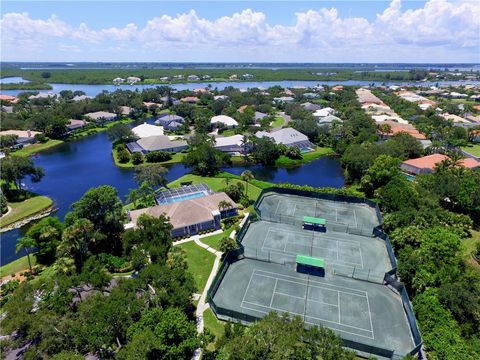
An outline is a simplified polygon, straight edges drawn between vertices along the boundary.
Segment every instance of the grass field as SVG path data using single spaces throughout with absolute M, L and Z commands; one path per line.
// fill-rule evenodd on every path
M 209 276 L 215 260 L 215 255 L 207 251 L 196 244 L 192 241 L 181 245 L 179 245 L 186 253 L 189 270 L 194 277 L 197 288 L 197 292 L 201 293 L 205 286 Z
M 13 274 L 23 270 L 28 270 L 29 268 L 28 260 L 27 256 L 24 256 L 20 258 L 0 267 L 0 277 L 1 277 Z M 36 261 L 35 256 L 31 255 L 30 257 L 32 268 L 36 263 Z
M 224 322 L 217 320 L 213 312 L 209 307 L 208 309 L 204 311 L 203 315 L 205 328 L 209 330 L 215 337 L 216 341 L 221 338 L 224 334 L 225 329 L 224 328 Z M 214 350 L 214 343 L 210 343 L 212 344 L 209 344 L 208 349 L 212 351 Z
M 231 226 L 222 233 L 203 238 L 200 240 L 204 243 L 217 250 L 220 250 L 220 242 L 223 237 L 229 237 L 233 230 L 234 230 L 235 226 Z
M 283 167 L 297 166 L 298 165 L 310 162 L 319 158 L 326 155 L 332 154 L 335 152 L 331 148 L 317 147 L 315 151 L 307 153 L 302 154 L 302 159 L 291 159 L 283 155 L 276 161 L 276 166 Z
M 480 157 L 480 144 L 472 144 L 465 147 L 462 147 L 462 150 L 467 152 L 477 157 Z
M 237 176 L 226 172 L 221 172 L 215 177 L 203 177 L 191 174 L 185 175 L 174 181 L 169 184 L 169 187 L 180 187 L 182 182 L 192 182 L 192 184 L 197 184 L 204 183 L 209 186 L 212 190 L 216 192 L 221 191 L 227 186 L 227 182 L 231 183 L 240 182 L 246 187 L 246 183 Z M 250 200 L 255 201 L 258 197 L 262 189 L 272 186 L 270 183 L 254 180 L 248 183 L 248 196 Z
M 477 263 L 473 258 L 471 254 L 475 251 L 477 244 L 480 243 L 480 231 L 476 231 L 472 230 L 472 237 L 470 238 L 465 239 L 462 241 L 464 245 L 465 253 L 465 257 L 467 261 L 468 262 L 476 267 L 480 272 L 480 264 Z
M 9 214 L 4 216 L 0 218 L 0 227 L 4 227 L 23 219 L 38 213 L 46 209 L 51 206 L 53 202 L 50 198 L 43 196 L 34 196 L 26 200 L 19 202 L 14 202 L 8 203 L 8 206 L 12 208 L 12 210 Z
M 283 126 L 285 122 L 284 118 L 280 116 L 276 116 L 275 119 L 270 126 L 272 128 L 279 128 Z
M 12 153 L 12 155 L 21 156 L 28 156 L 53 147 L 63 143 L 63 142 L 64 141 L 60 140 L 49 139 L 48 141 L 44 143 L 32 144 Z
M 131 159 L 126 163 L 119 163 L 116 149 L 112 149 L 112 156 L 114 160 L 116 166 L 120 167 L 121 168 L 133 168 L 138 165 L 133 164 Z M 169 164 L 180 163 L 186 155 L 185 153 L 177 153 L 173 154 L 171 159 L 167 161 L 163 162 L 159 162 L 158 164 L 167 165 Z M 150 164 L 151 163 L 143 162 L 146 164 Z

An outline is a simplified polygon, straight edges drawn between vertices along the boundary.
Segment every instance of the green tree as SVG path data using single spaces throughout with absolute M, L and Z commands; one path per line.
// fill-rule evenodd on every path
M 232 250 L 234 250 L 238 248 L 238 245 L 235 239 L 231 238 L 227 236 L 224 236 L 220 241 L 220 250 L 222 253 L 226 253 Z
M 354 353 L 348 351 L 343 348 L 342 340 L 329 329 L 316 327 L 315 326 L 306 328 L 301 318 L 297 316 L 292 318 L 287 314 L 279 315 L 275 312 L 271 312 L 260 320 L 249 327 L 241 328 L 235 326 L 233 330 L 226 330 L 226 337 L 222 339 L 217 358 L 224 359 L 297 359 L 320 359 L 331 360 L 335 359 L 350 360 L 355 359 Z
M 113 187 L 108 185 L 103 185 L 87 191 L 80 200 L 71 205 L 72 210 L 65 218 L 66 225 L 69 226 L 79 219 L 87 219 L 92 223 L 95 230 L 95 236 L 94 253 L 100 252 L 117 253 L 121 252 L 121 245 L 120 238 L 123 231 L 123 221 L 125 217 L 123 210 L 123 206 L 117 194 L 117 190 Z
M 168 181 L 166 177 L 168 170 L 164 167 L 158 164 L 144 164 L 135 167 L 135 171 L 134 178 L 136 182 L 140 185 L 146 183 L 153 193 L 161 187 L 166 187 Z
M 245 181 L 246 185 L 246 195 L 248 199 L 248 189 L 249 181 L 253 180 L 255 178 L 253 174 L 250 170 L 246 170 L 242 172 L 240 176 L 243 181 Z
M 274 143 L 274 141 L 267 137 L 263 137 L 261 138 L 255 138 L 253 145 L 253 159 L 257 162 L 266 165 L 273 165 L 280 155 L 279 147 Z
M 31 262 L 30 255 L 34 249 L 36 244 L 34 240 L 28 237 L 22 237 L 17 240 L 16 249 L 16 253 L 17 253 L 23 249 L 25 252 L 27 256 L 30 271 L 32 271 L 32 267 Z
M 380 155 L 369 168 L 366 172 L 361 181 L 361 185 L 367 196 L 372 197 L 375 190 L 387 184 L 392 179 L 400 174 L 400 170 L 399 166 L 401 161 L 397 158 L 394 158 L 388 155 Z
M 121 359 L 135 359 L 139 354 L 139 350 L 135 340 L 137 337 L 144 338 L 143 333 L 148 332 L 153 338 L 146 343 L 141 355 L 142 358 L 151 359 L 169 359 L 171 360 L 191 358 L 196 348 L 200 347 L 200 341 L 197 335 L 196 330 L 195 323 L 188 319 L 185 313 L 178 309 L 174 308 L 168 308 L 164 310 L 159 308 L 155 308 L 146 311 L 137 323 L 133 324 L 128 330 L 128 337 L 134 346 L 127 345 L 118 357 Z
M 59 139 L 63 137 L 68 130 L 67 126 L 68 124 L 68 120 L 61 116 L 55 116 L 50 119 L 50 120 L 45 128 L 45 134 L 49 137 L 56 139 Z
M 16 141 L 18 137 L 17 135 L 1 135 L 0 138 L 0 147 L 1 149 L 5 148 L 9 148 L 15 145 Z
M 34 224 L 28 231 L 26 236 L 32 239 L 35 243 L 35 247 L 37 250 L 35 254 L 38 263 L 47 265 L 53 263 L 56 257 L 56 249 L 61 240 L 63 231 L 63 224 L 55 217 L 47 217 Z
M 35 167 L 32 159 L 28 157 L 10 156 L 0 159 L 0 179 L 4 180 L 7 188 L 9 190 L 11 185 L 13 182 L 18 190 L 22 190 L 22 181 L 26 176 L 30 176 L 31 182 L 39 182 L 44 175 L 44 170 L 40 167 Z
M 230 155 L 214 148 L 212 144 L 205 142 L 193 147 L 183 160 L 183 164 L 188 168 L 191 168 L 193 173 L 203 176 L 211 176 L 216 174 L 222 166 L 228 165 L 230 162 Z
M 107 135 L 109 139 L 113 142 L 124 142 L 122 143 L 134 141 L 138 139 L 138 137 L 133 133 L 131 129 L 127 124 L 120 123 L 114 125 L 107 130 Z

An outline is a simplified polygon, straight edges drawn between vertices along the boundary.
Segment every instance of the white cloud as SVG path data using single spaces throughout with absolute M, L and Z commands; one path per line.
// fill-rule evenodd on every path
M 296 12 L 293 25 L 271 24 L 264 13 L 248 9 L 226 16 L 211 20 L 200 17 L 194 10 L 174 16 L 164 15 L 154 17 L 143 26 L 131 23 L 121 27 L 114 27 L 95 30 L 85 23 L 75 27 L 64 22 L 53 15 L 45 20 L 32 18 L 26 13 L 6 13 L 0 21 L 3 54 L 9 53 L 14 49 L 20 51 L 44 50 L 60 39 L 70 43 L 75 40 L 77 46 L 100 51 L 110 48 L 135 48 L 140 52 L 145 50 L 152 51 L 175 48 L 183 51 L 194 49 L 201 51 L 208 49 L 229 49 L 233 52 L 250 48 L 254 52 L 265 51 L 271 55 L 271 60 L 278 60 L 272 51 L 289 52 L 293 57 L 296 51 L 307 53 L 331 52 L 337 54 L 341 51 L 348 55 L 378 51 L 384 49 L 402 54 L 416 54 L 412 49 L 428 51 L 434 48 L 442 54 L 445 47 L 463 50 L 470 58 L 474 58 L 480 44 L 480 1 L 464 1 L 430 0 L 421 8 L 413 10 L 402 10 L 401 0 L 393 0 L 386 9 L 372 21 L 359 17 L 340 17 L 335 7 Z

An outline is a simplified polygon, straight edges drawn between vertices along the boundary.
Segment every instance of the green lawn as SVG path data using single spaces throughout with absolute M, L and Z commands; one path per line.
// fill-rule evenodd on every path
M 22 219 L 31 216 L 44 210 L 51 206 L 53 202 L 50 198 L 43 196 L 34 196 L 26 200 L 19 202 L 14 202 L 8 203 L 8 206 L 12 208 L 12 210 L 9 214 L 4 216 L 0 218 L 0 227 L 4 227 Z
M 480 243 L 480 231 L 476 231 L 472 230 L 471 233 L 472 233 L 472 237 L 465 239 L 462 241 L 464 245 L 465 253 L 465 257 L 467 261 L 473 264 L 475 264 L 475 262 L 471 255 L 476 249 L 477 243 Z
M 133 168 L 138 165 L 134 165 L 130 159 L 127 163 L 121 163 L 118 161 L 117 152 L 114 148 L 112 151 L 112 155 L 114 160 L 115 165 L 121 168 Z M 157 163 L 159 164 L 166 165 L 176 163 L 180 163 L 186 155 L 187 154 L 183 153 L 179 152 L 179 153 L 172 154 L 172 158 L 170 160 L 163 162 Z M 149 164 L 150 163 L 144 162 L 145 164 Z
M 333 154 L 335 152 L 331 148 L 321 147 L 317 147 L 315 151 L 307 153 L 302 154 L 302 159 L 291 159 L 287 157 L 282 155 L 276 162 L 276 166 L 283 167 L 295 166 L 313 161 L 325 155 Z
M 219 134 L 220 135 L 224 137 L 226 137 L 236 135 L 235 129 L 229 129 L 224 131 Z
M 471 144 L 465 147 L 462 147 L 462 150 L 467 152 L 477 157 L 480 157 L 480 144 Z
M 284 118 L 280 116 L 276 116 L 275 119 L 270 126 L 272 128 L 278 128 L 283 126 L 285 122 Z
M 24 156 L 29 156 L 33 154 L 53 147 L 63 143 L 63 142 L 64 141 L 60 140 L 49 139 L 48 141 L 44 143 L 32 144 L 12 153 L 12 155 L 21 156 L 26 157 Z
M 224 334 L 224 330 L 225 332 L 224 326 L 225 322 L 221 321 L 218 320 L 211 309 L 209 307 L 203 314 L 205 328 L 209 330 L 215 337 L 215 341 L 216 340 L 220 339 Z M 212 344 L 209 344 L 208 349 L 212 351 L 214 350 L 214 343 L 210 343 Z
M 185 250 L 188 264 L 189 270 L 192 274 L 195 280 L 197 288 L 197 292 L 200 293 L 202 292 L 205 286 L 209 276 L 215 260 L 215 255 L 202 248 L 196 244 L 193 241 L 180 245 L 183 250 Z
M 233 230 L 234 230 L 235 226 L 232 226 L 222 232 L 224 233 L 209 236 L 201 239 L 202 242 L 217 250 L 220 250 L 220 242 L 223 237 L 229 237 Z
M 115 125 L 120 123 L 125 124 L 131 123 L 134 119 L 126 118 L 122 118 L 124 119 L 108 122 L 103 125 L 98 125 L 93 127 L 87 126 L 86 128 L 75 131 L 70 137 L 70 139 L 76 139 L 95 134 L 96 133 L 108 130 L 111 127 Z
M 246 187 L 246 183 L 237 176 L 226 172 L 221 172 L 215 177 L 202 177 L 197 175 L 189 174 L 183 176 L 176 180 L 172 182 L 167 186 L 172 187 L 180 187 L 182 182 L 192 182 L 192 184 L 197 184 L 204 183 L 210 187 L 213 191 L 218 192 L 223 190 L 227 186 L 227 182 L 231 183 L 240 182 Z M 254 180 L 248 183 L 248 196 L 250 200 L 255 201 L 258 197 L 260 193 L 262 188 L 266 188 L 271 186 L 270 183 Z
M 1 277 L 13 274 L 23 270 L 28 270 L 29 268 L 27 255 L 7 264 L 0 267 L 0 277 Z M 34 255 L 32 254 L 30 257 L 32 267 L 36 264 L 36 260 Z

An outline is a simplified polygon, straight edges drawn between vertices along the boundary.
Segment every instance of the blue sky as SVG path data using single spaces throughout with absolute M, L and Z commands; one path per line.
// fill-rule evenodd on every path
M 389 1 L 158 1 L 145 2 L 137 1 L 18 1 L 1 1 L 2 60 L 9 61 L 236 61 L 253 62 L 257 61 L 320 62 L 479 62 L 480 14 L 480 2 L 471 0 Z

